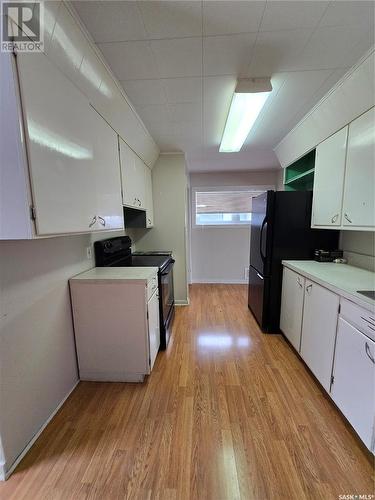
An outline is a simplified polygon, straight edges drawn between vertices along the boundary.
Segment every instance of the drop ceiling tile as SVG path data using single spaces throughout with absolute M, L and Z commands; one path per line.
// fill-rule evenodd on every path
M 307 28 L 303 29 L 266 32 L 259 33 L 254 50 L 254 54 L 247 74 L 250 77 L 258 77 L 265 76 L 288 69 L 294 63 L 297 56 L 303 49 L 312 34 L 312 28 Z
M 201 114 L 202 104 L 198 102 L 199 103 L 185 103 L 169 104 L 168 109 L 169 115 L 172 122 L 198 122 L 201 118 Z
M 146 39 L 147 35 L 142 20 L 140 13 L 137 7 L 137 3 L 133 1 L 107 1 L 103 2 L 95 1 L 83 1 L 73 2 L 76 10 L 94 39 L 98 43 L 103 42 L 120 41 L 137 40 Z
M 320 23 L 320 26 L 328 26 L 349 25 L 358 24 L 367 25 L 374 24 L 375 8 L 375 3 L 372 1 L 336 1 L 330 3 Z
M 262 16 L 266 2 L 260 1 L 253 2 L 245 1 L 209 1 L 203 3 L 203 31 L 204 35 L 217 35 L 235 33 L 242 33 L 257 32 Z
M 158 77 L 157 65 L 153 54 L 147 41 L 133 41 L 131 42 L 120 42 L 100 44 L 98 45 L 107 61 L 119 80 L 154 79 Z
M 205 77 L 203 81 L 204 99 L 205 104 L 211 101 L 219 103 L 225 103 L 225 105 L 229 105 L 233 95 L 236 85 L 237 80 L 235 76 L 231 75 L 223 76 L 219 76 Z
M 165 79 L 161 80 L 165 90 L 168 103 L 200 102 L 202 99 L 202 77 L 195 77 L 191 78 L 185 77 L 187 78 L 177 78 Z
M 251 60 L 252 53 L 257 34 L 240 34 L 220 36 L 205 37 L 203 43 L 203 63 L 205 76 L 224 75 L 229 75 L 231 74 L 239 76 L 245 73 Z
M 136 2 L 142 15 L 145 28 L 150 39 L 201 36 L 202 28 L 201 2 L 195 1 L 142 1 Z
M 181 39 L 157 40 L 149 42 L 156 60 L 155 62 L 158 66 L 159 76 L 162 78 L 166 78 L 200 76 L 202 73 L 202 43 L 200 38 L 185 38 Z
M 136 108 L 137 113 L 139 114 L 142 119 L 146 124 L 155 123 L 169 123 L 170 119 L 167 106 L 160 104 L 152 104 L 144 106 L 138 105 Z
M 362 25 L 352 25 L 350 26 L 334 26 L 318 27 L 302 52 L 292 61 L 285 65 L 287 69 L 316 69 L 339 68 L 353 65 L 373 43 L 373 33 L 369 30 L 365 33 Z
M 260 31 L 274 31 L 286 29 L 292 29 L 313 27 L 317 25 L 325 11 L 329 2 L 327 1 L 272 1 L 267 3 L 262 20 Z
M 140 80 L 120 81 L 126 93 L 129 97 L 133 105 L 164 104 L 167 102 L 166 98 L 166 94 L 161 80 L 155 79 L 148 80 Z

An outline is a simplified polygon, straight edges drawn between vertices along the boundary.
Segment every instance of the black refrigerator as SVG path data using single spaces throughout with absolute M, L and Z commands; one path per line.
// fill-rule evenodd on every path
M 282 279 L 282 260 L 313 260 L 315 249 L 323 249 L 332 250 L 338 248 L 339 230 L 329 230 L 311 229 L 312 191 L 268 191 L 252 199 L 252 212 L 250 242 L 250 258 L 248 296 L 248 306 L 254 315 L 263 332 L 268 333 L 277 333 L 279 329 Z

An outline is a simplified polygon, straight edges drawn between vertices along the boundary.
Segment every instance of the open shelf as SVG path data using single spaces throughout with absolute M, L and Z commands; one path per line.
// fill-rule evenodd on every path
M 286 168 L 285 171 L 284 185 L 286 190 L 312 190 L 313 186 L 314 177 L 315 159 L 315 149 Z

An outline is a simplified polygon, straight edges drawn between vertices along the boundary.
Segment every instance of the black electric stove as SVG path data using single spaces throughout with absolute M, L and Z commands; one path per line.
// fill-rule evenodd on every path
M 131 253 L 131 239 L 127 236 L 121 236 L 98 241 L 94 243 L 95 257 L 96 267 L 155 267 L 159 268 L 158 275 L 159 301 L 160 329 L 160 349 L 166 349 L 169 341 L 174 313 L 174 297 L 173 274 L 173 266 L 175 262 L 170 251 L 140 252 Z

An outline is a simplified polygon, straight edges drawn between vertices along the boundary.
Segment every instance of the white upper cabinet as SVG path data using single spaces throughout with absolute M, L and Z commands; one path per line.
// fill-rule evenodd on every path
M 83 95 L 48 59 L 44 54 L 20 54 L 16 57 L 19 76 L 22 109 L 25 127 L 26 146 L 33 207 L 34 207 L 36 236 L 77 233 L 111 229 L 119 229 L 123 227 L 120 174 L 117 150 L 117 135 L 93 109 Z
M 123 204 L 128 207 L 140 209 L 145 209 L 145 185 L 144 164 L 139 158 L 121 138 L 119 138 L 119 146 L 121 171 L 123 198 Z
M 304 296 L 305 282 L 305 278 L 296 273 L 288 268 L 284 267 L 283 273 L 282 292 L 281 306 L 280 325 L 281 330 L 291 343 L 296 350 L 299 351 L 300 347 L 302 323 Z
M 375 110 L 373 108 L 352 122 L 349 127 L 347 157 L 343 209 L 343 225 L 347 227 L 354 226 L 366 226 L 372 228 L 375 226 Z
M 318 145 L 316 152 L 313 198 L 312 227 L 336 227 L 342 229 L 365 230 L 375 230 L 375 112 L 372 108 L 344 128 Z
M 331 377 L 337 321 L 339 301 L 339 296 L 321 286 L 306 279 L 305 284 L 305 291 L 302 332 L 301 347 L 301 355 L 304 360 L 326 391 L 330 390 Z
M 146 194 L 145 192 L 146 200 L 146 227 L 150 228 L 153 227 L 154 223 L 153 199 L 152 186 L 152 173 L 150 169 L 144 164 L 145 178 L 145 188 Z
M 314 191 L 312 217 L 312 224 L 315 226 L 340 226 L 342 215 L 342 192 L 344 183 L 347 137 L 348 127 L 345 127 L 320 144 L 316 149 L 314 183 Z

